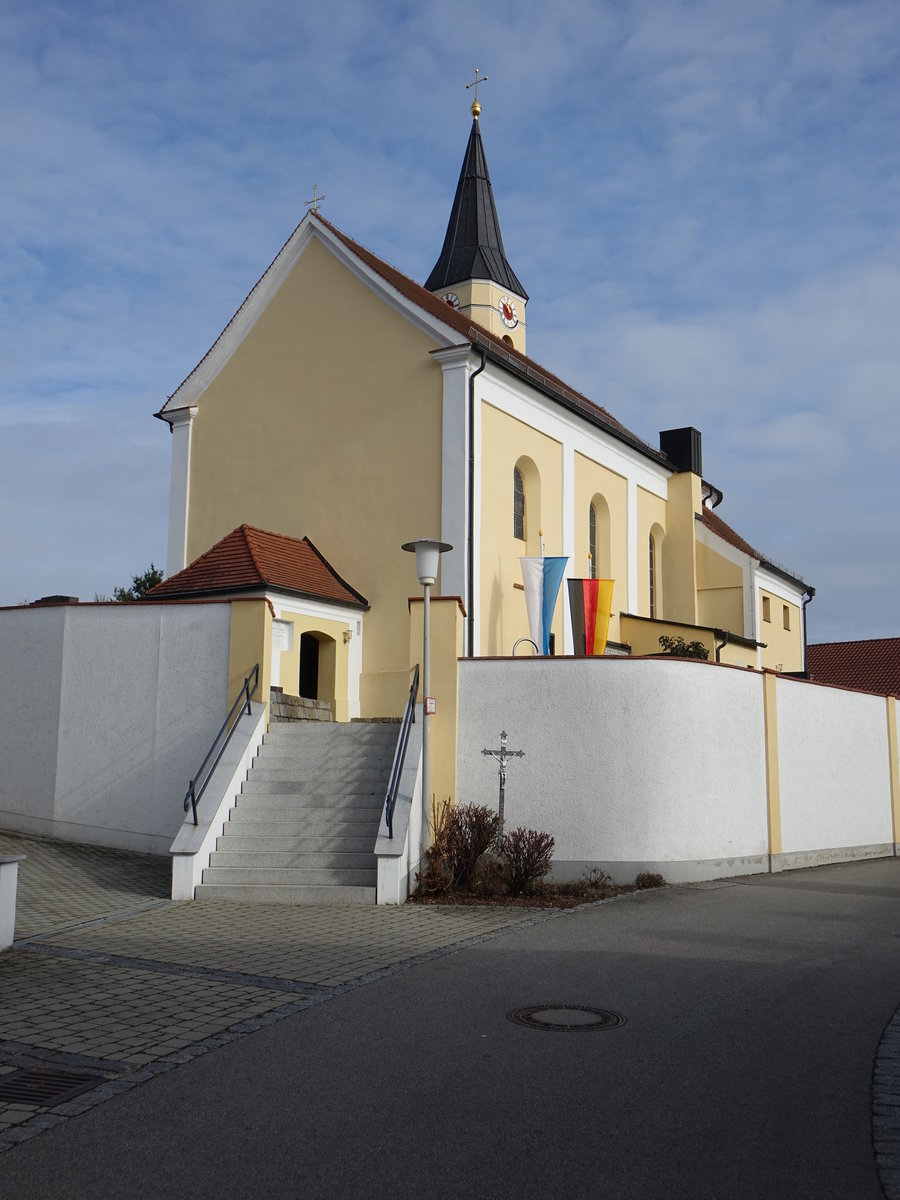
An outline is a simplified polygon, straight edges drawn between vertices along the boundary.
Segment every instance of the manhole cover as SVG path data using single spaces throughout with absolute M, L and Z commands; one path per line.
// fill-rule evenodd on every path
M 52 1107 L 68 1100 L 106 1081 L 102 1076 L 82 1074 L 53 1070 L 22 1069 L 0 1077 L 0 1102 Z
M 520 1024 L 529 1028 L 561 1032 L 590 1032 L 614 1029 L 626 1023 L 625 1017 L 612 1011 L 577 1005 L 556 1004 L 531 1006 L 513 1010 L 507 1014 L 507 1018 L 514 1023 Z

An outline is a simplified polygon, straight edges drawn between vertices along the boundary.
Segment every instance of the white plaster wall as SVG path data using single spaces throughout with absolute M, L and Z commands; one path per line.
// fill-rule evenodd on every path
M 63 606 L 37 610 L 25 608 L 0 611 L 0 659 L 3 681 L 0 691 L 0 728 L 2 732 L 3 760 L 0 772 L 0 826 L 11 828 L 4 815 L 12 810 L 29 812 L 38 820 L 52 820 L 56 773 L 56 732 L 59 721 L 60 681 L 65 614 Z
M 522 825 L 549 831 L 556 840 L 557 875 L 578 874 L 585 864 L 600 863 L 620 877 L 657 864 L 670 880 L 698 879 L 765 869 L 768 846 L 762 681 L 758 674 L 707 663 L 628 659 L 517 659 L 460 661 L 459 800 L 497 805 L 498 764 L 480 754 L 483 747 L 498 747 L 501 729 L 507 729 L 510 749 L 524 749 L 526 758 L 510 760 L 506 801 L 506 828 Z
M 889 757 L 885 699 L 879 697 L 782 678 L 776 682 L 783 853 L 881 846 L 892 841 Z
M 18 632 L 29 652 L 18 656 L 12 690 L 21 699 L 17 727 L 31 731 L 29 738 L 9 743 L 0 791 L 0 825 L 92 843 L 165 854 L 183 819 L 182 802 L 185 790 L 226 714 L 231 609 L 228 604 L 83 606 L 60 609 L 16 610 Z M 50 652 L 42 649 L 60 621 L 64 636 L 55 640 L 56 668 L 55 694 L 44 689 L 50 663 L 37 675 L 30 667 L 50 659 Z M 29 779 L 35 754 L 40 770 L 28 788 L 17 787 L 10 781 Z M 0 613 L 0 646 L 6 645 L 8 612 Z

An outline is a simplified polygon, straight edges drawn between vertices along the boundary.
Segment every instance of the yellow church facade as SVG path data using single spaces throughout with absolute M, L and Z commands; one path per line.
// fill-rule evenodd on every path
M 405 703 L 412 653 L 410 598 L 419 593 L 412 561 L 400 545 L 420 536 L 449 542 L 434 594 L 452 598 L 460 626 L 456 654 L 506 657 L 529 632 L 520 558 L 544 554 L 567 557 L 566 578 L 591 576 L 614 580 L 609 636 L 610 652 L 658 654 L 661 633 L 704 641 L 712 660 L 797 672 L 804 670 L 804 611 L 814 589 L 756 552 L 717 516 L 722 491 L 703 479 L 700 436 L 695 429 L 666 430 L 652 446 L 526 355 L 526 293 L 505 258 L 476 117 L 442 254 L 425 288 L 403 275 L 314 212 L 307 214 L 209 352 L 159 411 L 173 432 L 167 575 L 182 569 L 242 523 L 313 542 L 344 579 L 365 596 L 369 607 L 344 634 L 359 641 L 340 661 L 359 678 L 335 680 L 346 716 L 397 716 Z M 574 653 L 565 587 L 561 589 L 552 627 L 555 654 Z M 296 662 L 284 656 L 273 671 L 286 691 L 296 690 Z

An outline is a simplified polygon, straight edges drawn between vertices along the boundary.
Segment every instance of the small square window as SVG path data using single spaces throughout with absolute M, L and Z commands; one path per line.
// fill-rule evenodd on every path
M 766 596 L 762 596 L 762 618 L 764 622 L 771 622 L 770 603 L 770 598 Z
M 789 631 L 791 627 L 790 620 L 790 609 L 788 605 L 783 605 L 783 628 Z

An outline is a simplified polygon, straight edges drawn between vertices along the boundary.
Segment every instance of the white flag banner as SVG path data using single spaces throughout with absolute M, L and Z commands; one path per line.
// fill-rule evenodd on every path
M 537 648 L 537 653 L 541 654 L 542 640 L 543 575 L 543 559 L 539 557 L 520 557 L 530 635 Z

